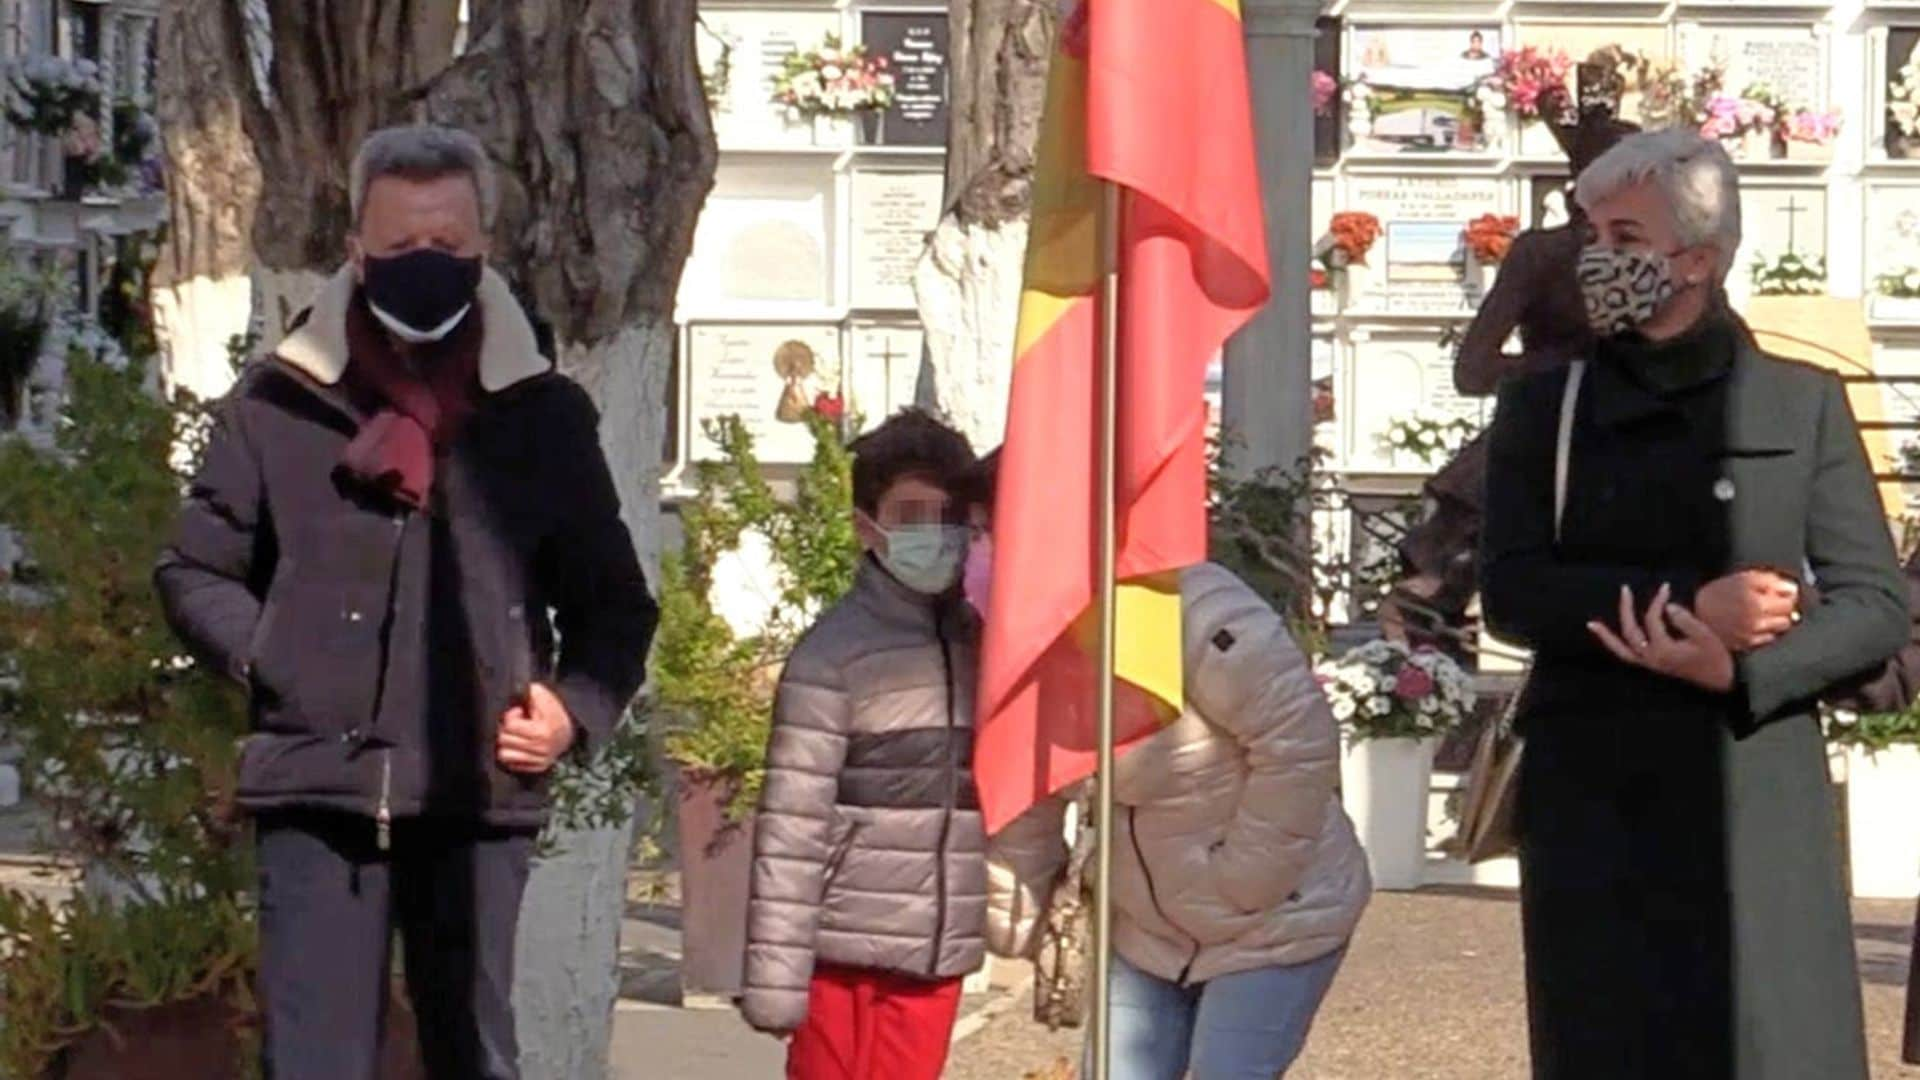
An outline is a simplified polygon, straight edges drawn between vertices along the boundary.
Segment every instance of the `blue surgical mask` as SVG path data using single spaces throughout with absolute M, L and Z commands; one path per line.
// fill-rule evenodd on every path
M 886 540 L 885 552 L 875 554 L 885 569 L 908 588 L 928 596 L 937 596 L 948 592 L 959 580 L 968 551 L 969 530 L 962 525 L 918 524 L 879 529 Z

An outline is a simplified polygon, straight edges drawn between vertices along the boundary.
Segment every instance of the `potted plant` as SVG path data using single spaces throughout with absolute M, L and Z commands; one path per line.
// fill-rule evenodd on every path
M 1777 114 L 1772 104 L 1716 91 L 1703 101 L 1700 131 L 1703 136 L 1720 140 L 1734 156 L 1749 160 L 1766 160 L 1773 157 L 1773 134 Z
M 7 248 L 0 246 L 0 421 L 8 428 L 19 422 L 23 410 L 25 388 L 39 358 L 54 311 L 63 293 L 64 280 L 56 268 L 18 260 Z
M 1803 108 L 1793 111 L 1787 118 L 1781 128 L 1786 157 L 1792 160 L 1825 161 L 1832 159 L 1832 149 L 1843 124 L 1843 118 L 1837 110 L 1820 111 Z
M 1870 311 L 1874 318 L 1887 321 L 1920 321 L 1920 266 L 1909 265 L 1876 275 Z
M 753 808 L 759 796 L 778 668 L 812 616 L 850 589 L 860 555 L 851 520 L 851 459 L 843 438 L 849 422 L 840 397 L 818 395 L 804 420 L 814 436 L 815 452 L 789 499 L 779 497 L 761 470 L 750 432 L 737 416 L 709 422 L 704 433 L 721 451 L 720 459 L 699 466 L 698 493 L 683 509 L 684 546 L 663 561 L 662 618 L 653 658 L 657 709 L 666 723 L 665 751 L 678 773 L 677 825 L 684 911 L 682 989 L 689 998 L 729 998 L 738 992 L 742 970 Z M 715 608 L 711 591 L 715 568 L 751 536 L 767 546 L 781 587 L 773 608 L 751 633 L 735 629 Z
M 1920 832 L 1910 826 L 1920 812 L 1920 710 L 1896 714 L 1867 716 L 1838 711 L 1827 717 L 1828 740 L 1846 754 L 1846 813 L 1851 880 L 1854 896 L 1910 898 L 1920 892 Z
M 1826 260 L 1820 257 L 1806 258 L 1790 251 L 1776 260 L 1769 260 L 1762 254 L 1757 253 L 1750 267 L 1750 276 L 1754 296 L 1823 296 L 1827 294 L 1828 274 Z
M 1433 757 L 1442 737 L 1470 715 L 1475 698 L 1470 679 L 1454 661 L 1437 651 L 1408 649 L 1405 645 L 1379 638 L 1361 645 L 1319 668 L 1318 678 L 1345 733 L 1341 772 L 1343 800 L 1357 827 L 1377 887 L 1394 891 L 1418 888 L 1425 866 L 1428 800 Z
M 85 892 L 60 906 L 0 889 L 0 997 L 6 1004 L 0 1031 L 0 1075 L 13 1077 L 106 1076 L 125 1078 L 233 1075 L 257 1019 L 250 993 L 254 961 L 251 844 L 232 807 L 238 744 L 247 727 L 244 701 L 222 675 L 202 670 L 184 657 L 159 613 L 145 557 L 169 536 L 192 459 L 209 417 L 188 395 L 163 401 L 147 376 L 154 359 L 87 327 L 64 325 L 66 388 L 52 445 L 45 449 L 21 439 L 0 445 L 0 517 L 16 534 L 32 568 L 0 601 L 0 641 L 6 641 L 10 685 L 0 689 L 0 722 L 22 750 L 21 768 L 65 855 L 81 865 Z
M 870 57 L 863 45 L 843 46 L 838 36 L 828 35 L 817 49 L 788 55 L 774 80 L 772 100 L 794 116 L 812 122 L 816 142 L 825 146 L 839 142 L 837 126 L 857 117 L 863 140 L 870 145 L 881 142 L 884 113 L 895 101 L 895 78 L 885 57 Z
M 1356 290 L 1350 278 L 1354 266 L 1367 266 L 1366 257 L 1383 232 L 1379 219 L 1371 213 L 1360 211 L 1345 211 L 1332 215 L 1327 233 L 1316 245 L 1315 256 L 1336 281 L 1342 306 L 1351 306 Z
M 1493 76 L 1486 83 L 1497 92 L 1502 103 L 1521 122 L 1524 153 L 1550 153 L 1550 139 L 1542 145 L 1544 131 L 1536 128 L 1536 123 L 1546 118 L 1545 109 L 1552 97 L 1546 92 L 1553 87 L 1566 88 L 1573 70 L 1573 60 L 1561 49 L 1524 46 L 1500 53 Z
M 1465 255 L 1463 279 L 1469 290 L 1478 298 L 1483 298 L 1491 290 L 1498 265 L 1505 259 L 1519 230 L 1518 216 L 1484 214 L 1471 221 L 1463 232 Z

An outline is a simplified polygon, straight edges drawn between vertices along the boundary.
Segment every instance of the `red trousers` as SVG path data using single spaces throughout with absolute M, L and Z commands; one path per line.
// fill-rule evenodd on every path
M 944 1067 L 961 996 L 962 980 L 927 982 L 885 972 L 821 966 L 811 981 L 807 1021 L 790 1039 L 787 1080 L 938 1080 Z

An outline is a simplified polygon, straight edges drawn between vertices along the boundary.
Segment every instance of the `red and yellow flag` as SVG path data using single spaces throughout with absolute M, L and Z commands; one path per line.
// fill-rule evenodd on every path
M 988 830 L 996 831 L 1042 797 L 1091 774 L 1097 765 L 1093 620 L 1098 577 L 1099 325 L 1101 183 L 1117 184 L 1121 191 L 1118 450 L 1119 674 L 1124 681 L 1116 733 L 1121 746 L 1138 741 L 1181 706 L 1182 639 L 1177 570 L 1207 558 L 1204 376 L 1212 355 L 1269 297 L 1266 242 L 1238 0 L 1083 0 L 1064 24 L 1051 71 L 1042 128 L 1007 432 L 999 466 L 993 586 L 984 652 L 975 771 Z

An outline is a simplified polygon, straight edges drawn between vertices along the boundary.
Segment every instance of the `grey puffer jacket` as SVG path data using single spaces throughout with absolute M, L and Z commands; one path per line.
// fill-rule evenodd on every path
M 942 980 L 974 972 L 984 960 L 985 840 L 971 769 L 979 623 L 963 600 L 934 601 L 904 587 L 869 559 L 848 596 L 825 613 L 788 658 L 778 689 L 763 792 L 756 821 L 742 1012 L 750 1024 L 763 1031 L 790 1032 L 804 1021 L 815 962 Z
M 1165 980 L 1197 984 L 1225 974 L 1315 960 L 1345 946 L 1372 894 L 1363 851 L 1336 794 L 1339 746 L 1336 725 L 1307 661 L 1272 608 L 1235 574 L 1210 564 L 1182 574 L 1185 712 L 1173 725 L 1122 756 L 1117 764 L 1113 885 L 1115 950 L 1132 965 Z M 1033 948 L 1038 921 L 1066 855 L 1062 826 L 1066 799 L 1058 796 L 1038 805 L 997 834 L 991 844 L 989 941 L 996 954 L 1023 956 Z

